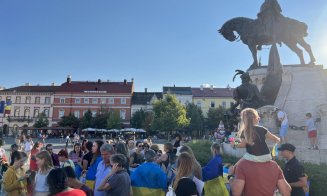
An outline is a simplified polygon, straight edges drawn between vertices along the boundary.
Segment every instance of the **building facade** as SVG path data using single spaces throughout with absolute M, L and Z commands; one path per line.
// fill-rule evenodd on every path
M 201 87 L 199 88 L 192 88 L 193 102 L 193 104 L 197 105 L 202 111 L 204 116 L 206 117 L 208 112 L 210 108 L 217 108 L 220 106 L 227 109 L 228 108 L 234 103 L 233 96 L 233 90 L 235 89 L 229 88 L 216 88 L 212 87 L 208 88 Z
M 4 130 L 5 134 L 11 135 L 15 135 L 20 134 L 24 127 L 28 127 L 32 126 L 35 122 L 40 113 L 44 112 L 49 121 L 49 126 L 53 125 L 52 124 L 52 114 L 53 110 L 52 105 L 54 98 L 54 93 L 58 87 L 54 86 L 30 86 L 28 83 L 24 86 L 19 86 L 14 88 L 6 89 L 0 91 L 0 103 L 6 103 L 6 108 L 4 112 L 0 112 L 0 126 L 2 126 Z
M 185 106 L 190 103 L 192 103 L 192 92 L 191 87 L 176 87 L 175 85 L 171 87 L 164 86 L 163 89 L 163 97 L 164 97 L 168 94 L 174 95 L 181 104 Z
M 143 109 L 141 110 L 148 111 L 152 111 L 154 102 L 161 99 L 163 97 L 161 92 L 147 92 L 147 90 L 144 91 L 146 92 L 135 92 L 133 93 L 131 109 L 131 117 L 137 111 Z
M 104 82 L 100 80 L 95 82 L 85 81 L 72 81 L 70 77 L 68 77 L 66 82 L 59 86 L 54 96 L 53 111 L 53 122 L 55 126 L 63 116 L 67 116 L 71 113 L 78 118 L 82 118 L 89 109 L 94 117 L 99 113 L 104 111 L 113 112 L 118 112 L 125 128 L 130 126 L 131 112 L 131 103 L 134 86 L 133 85 L 133 81 L 128 83 L 125 79 L 123 82 Z

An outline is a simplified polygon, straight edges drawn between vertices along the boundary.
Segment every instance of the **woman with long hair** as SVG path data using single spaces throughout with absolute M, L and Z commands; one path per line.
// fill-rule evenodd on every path
M 6 172 L 4 173 L 3 180 L 3 187 L 7 194 L 7 196 L 23 196 L 27 195 L 26 179 L 29 177 L 25 172 L 23 168 L 23 167 L 27 160 L 27 154 L 23 152 L 16 151 L 12 153 L 10 165 Z
M 83 171 L 86 171 L 90 165 L 93 155 L 92 152 L 93 143 L 91 141 L 87 141 L 85 144 L 85 148 L 86 150 L 82 159 L 82 165 L 81 163 Z
M 73 189 L 67 186 L 67 176 L 63 169 L 62 168 L 58 168 L 50 171 L 47 177 L 47 183 L 49 186 L 49 196 L 86 196 L 86 194 L 81 190 L 77 189 Z
M 192 180 L 193 176 L 193 163 L 192 165 L 193 160 L 191 156 L 187 153 L 181 153 L 178 158 L 177 161 L 176 175 L 175 179 L 173 183 L 173 189 L 175 190 L 176 196 L 196 196 L 198 195 L 195 182 Z
M 94 188 L 96 174 L 98 165 L 102 160 L 100 149 L 100 148 L 103 144 L 103 141 L 99 140 L 98 140 L 94 142 L 93 141 L 92 154 L 92 159 L 89 166 L 87 171 L 86 172 L 86 184 L 89 188 L 93 190 Z
M 82 170 L 82 162 L 83 154 L 82 150 L 81 145 L 80 143 L 75 143 L 73 147 L 73 149 L 69 154 L 69 159 L 73 161 L 75 167 L 75 171 L 77 178 L 79 178 L 81 174 Z
M 255 109 L 247 108 L 241 111 L 241 127 L 239 131 L 239 135 L 241 139 L 241 142 L 234 146 L 241 148 L 246 148 L 246 153 L 243 158 L 250 161 L 259 162 L 263 162 L 270 161 L 272 158 L 267 144 L 265 139 L 269 139 L 279 144 L 280 139 L 265 128 L 266 127 L 259 126 L 259 122 L 260 118 L 258 113 Z
M 202 178 L 202 170 L 201 166 L 197 160 L 196 159 L 194 154 L 192 150 L 189 146 L 184 145 L 180 147 L 179 147 L 177 152 L 178 154 L 179 156 L 179 154 L 184 152 L 189 154 L 190 156 L 191 154 L 192 159 L 194 176 L 199 179 L 201 180 Z
M 36 162 L 36 154 L 38 154 L 40 152 L 41 146 L 39 142 L 35 142 L 35 143 L 31 151 L 30 167 L 31 172 L 32 171 L 36 171 L 38 170 Z
M 89 141 L 87 139 L 83 139 L 81 146 L 82 147 L 81 151 L 82 149 L 83 154 L 86 154 L 87 150 L 86 147 L 86 143 Z
M 49 194 L 49 187 L 46 181 L 46 179 L 50 171 L 54 168 L 51 156 L 49 152 L 47 151 L 42 151 L 36 155 L 36 163 L 38 167 L 38 170 L 35 179 L 36 179 L 35 186 L 35 196 L 45 196 Z
M 120 142 L 115 146 L 116 148 L 116 152 L 117 154 L 121 154 L 124 155 L 127 161 L 126 161 L 125 165 L 121 166 L 126 169 L 127 173 L 130 174 L 129 167 L 129 159 L 130 161 L 128 154 L 129 156 L 129 153 L 127 147 L 125 143 Z

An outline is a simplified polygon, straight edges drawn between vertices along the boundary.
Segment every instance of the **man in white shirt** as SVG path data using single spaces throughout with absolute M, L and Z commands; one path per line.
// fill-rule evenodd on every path
M 279 134 L 281 139 L 281 143 L 287 143 L 287 136 L 286 138 L 287 134 L 289 125 L 287 116 L 286 112 L 279 110 L 277 114 L 277 117 L 278 119 L 281 123 L 281 128 L 280 126 Z

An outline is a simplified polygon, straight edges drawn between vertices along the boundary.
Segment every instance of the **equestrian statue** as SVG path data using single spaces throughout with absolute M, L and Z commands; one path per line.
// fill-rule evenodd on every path
M 308 27 L 305 23 L 286 17 L 281 14 L 282 11 L 280 6 L 276 0 L 265 0 L 260 9 L 260 11 L 257 15 L 257 19 L 253 19 L 242 17 L 236 17 L 224 23 L 219 32 L 223 37 L 229 41 L 235 41 L 239 38 L 233 32 L 237 32 L 241 41 L 249 47 L 253 58 L 253 62 L 249 69 L 249 70 L 258 68 L 257 51 L 262 49 L 262 45 L 270 45 L 278 43 L 283 43 L 289 47 L 292 51 L 296 53 L 300 60 L 300 63 L 304 65 L 305 63 L 302 50 L 296 45 L 298 44 L 306 50 L 310 57 L 310 64 L 315 64 L 315 59 L 310 46 L 304 39 L 308 34 L 307 31 Z

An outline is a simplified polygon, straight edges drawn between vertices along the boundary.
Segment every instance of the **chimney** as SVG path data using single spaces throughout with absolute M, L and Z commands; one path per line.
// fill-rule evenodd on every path
M 134 83 L 134 78 L 131 78 L 131 82 Z
M 52 81 L 51 86 L 55 86 L 56 85 L 54 81 L 53 83 Z
M 145 93 L 147 93 L 147 88 L 145 88 Z
M 71 83 L 71 75 L 68 75 L 67 78 L 67 83 Z
M 101 79 L 98 79 L 98 83 L 100 84 L 101 83 Z
M 128 84 L 127 83 L 127 80 L 125 78 L 124 80 L 124 85 Z
M 229 90 L 231 90 L 231 88 L 229 84 L 227 86 L 228 91 Z
M 210 88 L 212 91 L 214 87 L 214 85 L 211 85 Z
M 200 85 L 200 90 L 203 91 L 203 85 Z
M 25 86 L 30 86 L 30 85 L 29 81 L 28 83 L 25 83 Z

